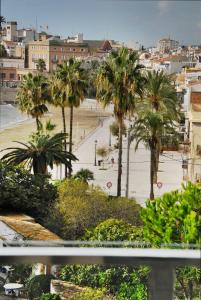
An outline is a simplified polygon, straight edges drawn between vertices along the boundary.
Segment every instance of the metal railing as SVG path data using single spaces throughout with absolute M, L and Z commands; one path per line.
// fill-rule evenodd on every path
M 0 264 L 33 263 L 42 263 L 47 265 L 66 264 L 89 264 L 112 265 L 127 265 L 135 267 L 142 265 L 150 266 L 151 270 L 149 278 L 149 299 L 160 300 L 168 300 L 173 299 L 174 277 L 174 270 L 178 267 L 193 266 L 200 267 L 200 249 L 196 246 L 192 244 L 190 248 L 186 249 L 186 245 L 171 245 L 169 250 L 165 244 L 162 248 L 149 248 L 149 244 L 142 243 L 120 242 L 99 242 L 61 241 L 47 242 L 25 241 L 16 241 L 14 242 L 2 241 L 0 249 Z

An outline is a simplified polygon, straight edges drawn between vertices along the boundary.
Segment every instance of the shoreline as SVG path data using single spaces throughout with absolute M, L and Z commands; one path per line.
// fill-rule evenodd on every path
M 99 127 L 101 122 L 112 114 L 109 111 L 105 110 L 99 106 L 95 100 L 92 100 L 88 102 L 87 101 L 78 108 L 74 110 L 73 131 L 73 140 L 75 149 L 77 149 L 82 142 L 95 130 Z M 27 118 L 27 119 L 10 125 L 5 128 L 0 128 L 0 158 L 7 152 L 5 151 L 1 152 L 1 150 L 5 150 L 6 148 L 15 146 L 14 141 L 18 141 L 26 143 L 32 133 L 36 131 L 35 119 Z M 40 120 L 44 123 L 49 120 L 56 125 L 54 132 L 61 132 L 63 128 L 61 113 L 61 108 L 49 107 L 49 112 Z M 69 125 L 70 117 L 69 110 L 67 107 L 66 112 L 66 124 L 67 132 L 69 132 Z

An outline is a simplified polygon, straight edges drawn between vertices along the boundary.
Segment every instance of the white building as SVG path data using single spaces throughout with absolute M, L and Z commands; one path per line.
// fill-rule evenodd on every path
M 160 52 L 162 53 L 169 52 L 171 50 L 175 49 L 179 47 L 179 42 L 171 39 L 169 38 L 164 38 L 160 40 L 159 41 L 157 47 Z
M 4 39 L 8 41 L 17 41 L 17 22 L 15 21 L 10 21 L 12 22 L 7 22 L 6 25 L 6 35 Z
M 18 58 L 0 58 L 0 64 L 1 68 L 15 68 L 17 69 L 24 68 L 24 59 Z

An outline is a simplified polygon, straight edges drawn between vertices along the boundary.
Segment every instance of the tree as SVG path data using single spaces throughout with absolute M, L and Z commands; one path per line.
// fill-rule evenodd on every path
M 45 216 L 49 214 L 49 210 L 51 206 L 55 201 L 57 197 L 57 192 L 56 188 L 49 181 L 49 177 L 42 175 L 35 175 L 35 176 L 23 168 L 18 166 L 17 167 L 9 166 L 1 161 L 0 162 L 0 208 L 3 210 L 12 211 L 16 211 L 24 213 L 29 215 L 35 218 L 39 221 L 43 221 Z
M 200 235 L 201 229 L 201 218 L 200 214 L 201 208 L 201 186 L 197 184 L 193 185 L 190 181 L 186 187 L 182 186 L 182 190 L 166 193 L 153 201 L 148 200 L 146 204 L 146 208 L 143 208 L 141 212 L 141 216 L 144 223 L 144 238 L 154 246 L 160 247 L 161 244 L 165 244 L 171 246 L 171 244 L 185 245 L 196 244 L 200 247 L 201 239 Z M 199 298 L 201 270 L 193 267 L 186 267 L 176 269 L 176 296 L 180 299 L 188 299 L 190 300 Z
M 16 142 L 24 147 L 11 147 L 4 150 L 13 150 L 3 156 L 2 160 L 6 161 L 7 165 L 18 165 L 23 163 L 28 165 L 30 169 L 33 168 L 34 174 L 43 174 L 47 175 L 48 171 L 48 165 L 52 170 L 54 164 L 62 164 L 67 165 L 70 170 L 71 168 L 71 161 L 77 159 L 72 153 L 66 152 L 62 149 L 64 140 L 67 136 L 63 133 L 58 133 L 51 136 L 49 134 L 39 133 L 32 136 L 34 138 L 26 144 L 21 142 Z
M 56 294 L 48 293 L 43 293 L 42 295 L 34 299 L 35 300 L 61 300 L 60 296 Z
M 50 291 L 50 285 L 51 279 L 53 279 L 55 278 L 51 275 L 38 275 L 34 277 L 29 281 L 27 288 L 28 288 L 28 291 L 29 299 L 33 300 L 34 299 L 41 296 L 44 293 L 49 293 Z
M 84 234 L 86 230 L 97 225 L 97 224 L 106 219 L 111 218 L 121 219 L 130 223 L 133 225 L 137 226 L 142 224 L 139 217 L 140 207 L 133 199 L 131 200 L 124 198 L 114 198 L 110 197 L 98 187 L 95 187 L 88 185 L 82 181 L 71 178 L 58 183 L 57 185 L 58 195 L 58 201 L 52 209 L 52 214 L 47 217 L 46 226 L 51 230 L 52 230 L 64 239 L 69 240 L 67 239 L 73 240 L 81 238 Z
M 37 62 L 36 67 L 39 72 L 43 73 L 44 70 L 46 70 L 46 64 L 44 60 L 43 59 L 39 59 Z
M 145 110 L 150 109 L 154 112 L 159 112 L 168 115 L 173 121 L 178 121 L 180 117 L 180 103 L 177 97 L 176 89 L 173 85 L 169 76 L 162 71 L 157 71 L 147 71 L 145 77 L 145 82 L 143 94 L 143 100 L 139 106 L 139 110 Z M 162 142 L 159 137 L 156 151 L 156 155 L 154 171 L 154 183 L 158 182 L 157 181 L 157 176 L 159 161 L 159 156 Z
M 37 129 L 39 129 L 40 123 L 39 118 L 43 116 L 48 110 L 46 103 L 51 100 L 50 99 L 50 95 L 48 83 L 47 79 L 44 76 L 40 75 L 32 75 L 30 72 L 28 75 L 24 75 L 23 79 L 19 87 L 16 98 L 18 102 L 19 107 L 22 112 L 26 112 L 29 116 L 30 115 L 37 120 L 36 121 Z
M 70 121 L 69 144 L 69 152 L 72 153 L 72 149 L 73 143 L 72 139 L 73 135 L 73 111 L 74 107 L 79 107 L 82 100 L 83 101 L 84 100 L 87 90 L 87 85 L 86 80 L 87 78 L 85 70 L 81 67 L 82 62 L 77 60 L 73 58 L 70 58 L 69 60 L 58 66 L 57 73 L 57 77 L 60 83 L 60 87 L 62 96 L 61 96 L 63 100 L 65 99 L 70 109 Z M 72 173 L 72 169 L 69 169 L 69 175 L 70 177 Z
M 5 45 L 0 45 L 0 57 L 7 57 L 7 52 L 4 46 Z
M 57 106 L 59 106 L 61 109 L 62 115 L 63 129 L 63 133 L 66 134 L 67 134 L 66 129 L 66 122 L 65 109 L 68 105 L 67 99 L 64 93 L 62 93 L 62 88 L 61 90 L 62 84 L 62 83 L 59 78 L 59 73 L 57 72 L 56 71 L 50 79 L 49 78 L 49 83 L 51 91 L 52 100 L 54 105 Z M 67 152 L 67 140 L 65 137 L 64 142 L 64 151 Z M 67 178 L 67 166 L 65 166 L 65 178 Z
M 101 156 L 103 161 L 103 170 L 104 168 L 104 159 L 108 156 L 109 152 L 109 151 L 106 147 L 102 146 L 103 147 L 98 147 L 96 151 L 98 156 Z
M 88 169 L 83 169 L 83 168 L 79 170 L 73 177 L 75 179 L 81 180 L 82 181 L 88 184 L 88 181 L 93 180 L 94 180 L 94 176 L 93 172 Z
M 138 114 L 138 118 L 135 122 L 133 127 L 131 131 L 131 140 L 136 139 L 136 150 L 138 147 L 140 142 L 143 142 L 150 150 L 150 199 L 154 199 L 154 176 L 156 169 L 156 154 L 161 137 L 165 136 L 169 133 L 175 133 L 175 125 L 170 118 L 166 115 L 161 113 L 148 110 L 149 111 L 142 112 Z
M 140 81 L 141 76 L 141 72 L 142 66 L 138 64 L 138 57 L 136 52 L 131 52 L 126 48 L 122 48 L 117 52 L 111 52 L 109 56 L 99 69 L 96 81 L 97 93 L 97 99 L 102 102 L 105 107 L 113 103 L 114 107 L 114 114 L 118 122 L 119 126 L 119 143 L 118 166 L 117 191 L 117 196 L 121 196 L 121 185 L 122 163 L 122 145 L 123 125 L 123 121 L 126 115 L 131 114 L 135 109 L 135 99 L 137 94 L 142 95 L 142 85 L 141 87 L 142 80 Z
M 6 21 L 5 17 L 0 15 L 0 34 L 2 29 L 2 24 L 5 24 L 6 22 Z

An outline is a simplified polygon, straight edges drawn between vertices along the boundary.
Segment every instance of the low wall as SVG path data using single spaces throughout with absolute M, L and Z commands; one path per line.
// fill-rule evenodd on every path
M 17 88 L 10 88 L 0 87 L 0 103 L 15 103 L 16 100 Z

